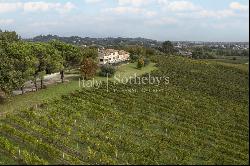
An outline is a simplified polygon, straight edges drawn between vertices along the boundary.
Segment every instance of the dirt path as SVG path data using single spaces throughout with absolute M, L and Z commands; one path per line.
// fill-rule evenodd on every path
M 54 84 L 61 83 L 61 77 L 60 73 L 52 73 L 54 74 L 46 75 L 44 78 L 43 82 L 44 86 L 49 86 Z M 33 81 L 27 81 L 24 85 L 24 93 L 33 92 L 37 91 L 36 90 L 35 86 Z M 69 75 L 65 75 L 65 82 L 68 82 L 70 77 L 77 75 L 75 74 L 67 74 Z M 16 95 L 20 95 L 22 94 L 22 90 L 18 89 L 20 90 L 17 90 L 13 91 L 13 95 L 16 96 Z M 40 80 L 41 79 L 37 79 L 37 85 L 39 89 L 41 85 Z

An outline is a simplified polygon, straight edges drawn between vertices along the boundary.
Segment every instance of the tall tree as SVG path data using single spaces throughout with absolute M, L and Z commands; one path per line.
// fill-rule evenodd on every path
M 21 42 L 15 42 L 10 44 L 7 50 L 8 56 L 11 58 L 14 63 L 14 69 L 18 74 L 19 72 L 20 77 L 18 81 L 19 81 L 20 89 L 21 87 L 22 91 L 23 93 L 24 83 L 28 80 L 30 80 L 31 76 L 35 73 L 35 69 L 37 62 L 38 62 L 36 57 L 32 55 L 31 46 L 29 43 L 24 42 L 20 41 Z
M 98 57 L 98 49 L 96 48 L 81 48 L 82 57 L 86 58 L 90 58 L 95 59 Z
M 0 91 L 2 91 L 7 94 L 9 94 L 15 89 L 19 87 L 19 81 L 20 77 L 19 73 L 14 70 L 14 60 L 8 57 L 7 54 L 0 49 L 0 84 Z
M 98 67 L 96 62 L 91 58 L 84 58 L 81 64 L 81 73 L 84 79 L 91 79 L 96 73 Z
M 163 42 L 162 46 L 161 51 L 164 52 L 164 53 L 169 55 L 175 53 L 176 52 L 174 47 L 172 43 L 170 41 L 167 41 Z
M 55 72 L 60 71 L 63 69 L 63 65 L 64 61 L 61 55 L 60 56 L 60 52 L 51 45 L 46 43 L 36 43 L 32 45 L 33 51 L 34 56 L 38 59 L 38 64 L 37 62 L 36 70 L 34 75 L 34 79 L 36 88 L 37 90 L 37 85 L 36 80 L 38 76 L 40 79 L 41 84 L 41 88 L 43 88 L 43 78 L 45 74 L 50 74 Z
M 80 66 L 81 60 L 83 56 L 81 51 L 79 47 L 68 44 L 55 40 L 54 40 L 50 42 L 51 45 L 59 51 L 64 61 L 63 65 L 64 67 L 61 71 L 61 77 L 62 83 L 64 80 L 64 70 L 67 69 L 76 68 L 74 67 Z
M 20 38 L 16 32 L 14 31 L 10 32 L 12 31 L 6 31 L 2 32 L 0 29 L 0 41 L 3 45 L 3 42 L 8 43 L 16 42 L 20 40 Z

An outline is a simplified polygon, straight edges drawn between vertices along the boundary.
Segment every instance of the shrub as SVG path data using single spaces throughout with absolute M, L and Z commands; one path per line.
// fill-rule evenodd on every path
M 144 66 L 144 59 L 142 58 L 140 58 L 137 63 L 137 68 L 140 69 Z
M 131 62 L 133 63 L 137 61 L 138 61 L 139 57 L 139 56 L 135 54 L 131 54 L 130 57 Z
M 144 61 L 144 66 L 145 66 L 149 65 L 150 61 L 149 59 L 145 58 Z
M 96 73 L 97 67 L 98 69 L 97 65 L 93 59 L 89 58 L 85 58 L 82 62 L 81 64 L 81 68 L 80 70 L 83 78 L 85 79 L 89 79 L 93 78 Z
M 113 76 L 115 74 L 116 70 L 116 68 L 114 66 L 110 65 L 103 65 L 105 66 L 101 66 L 101 70 L 99 74 L 100 76 L 105 77 L 108 75 L 109 76 Z
M 0 104 L 4 102 L 6 99 L 6 94 L 2 91 L 0 89 Z

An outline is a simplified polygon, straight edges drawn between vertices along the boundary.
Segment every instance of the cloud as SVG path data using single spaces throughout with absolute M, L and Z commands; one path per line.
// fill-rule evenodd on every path
M 134 7 L 126 7 L 122 6 L 124 7 L 117 7 L 104 9 L 105 12 L 109 12 L 117 14 L 124 14 L 128 13 L 137 14 L 143 13 L 144 11 L 143 9 Z
M 0 13 L 11 12 L 15 11 L 21 8 L 23 4 L 21 3 L 10 3 L 0 2 Z
M 39 2 L 23 2 L 25 3 L 17 2 L 9 2 L 11 3 L 4 2 L 0 2 L 0 13 L 13 12 L 19 10 L 21 10 L 25 12 L 32 12 L 43 11 L 47 11 L 54 10 L 60 12 L 66 12 L 70 11 L 75 8 L 75 5 L 73 3 L 69 2 L 63 4 L 61 3 L 50 3 L 42 1 L 37 1 Z
M 14 23 L 14 20 L 12 19 L 0 19 L 0 24 L 3 25 L 9 25 Z
M 163 9 L 168 10 L 175 12 L 184 11 L 191 11 L 200 10 L 201 8 L 200 6 L 196 5 L 193 3 L 189 1 L 182 0 L 178 1 L 174 0 L 176 1 L 164 0 L 158 0 L 158 4 L 161 6 L 162 6 Z
M 154 26 L 169 25 L 177 24 L 178 22 L 179 21 L 175 18 L 167 17 L 163 17 L 161 18 L 150 20 L 145 21 L 146 24 L 149 25 Z
M 85 3 L 90 4 L 94 4 L 99 3 L 104 1 L 102 0 L 85 0 Z
M 30 24 L 30 26 L 35 27 L 40 27 L 38 28 L 45 27 L 50 27 L 50 28 L 54 26 L 64 25 L 60 22 L 54 22 L 56 21 L 50 22 L 51 21 L 47 22 L 34 22 Z
M 170 2 L 167 6 L 167 10 L 168 9 L 172 11 L 191 11 L 200 10 L 201 8 L 201 7 L 196 5 L 191 2 L 187 1 L 172 1 L 174 2 Z
M 23 6 L 23 10 L 26 12 L 42 11 L 46 11 L 50 9 L 55 7 L 56 8 L 57 8 L 61 5 L 57 3 L 53 3 L 39 2 L 26 2 L 28 3 L 24 3 Z
M 233 2 L 230 4 L 230 8 L 234 10 L 247 11 L 249 10 L 249 6 L 240 4 L 239 2 Z
M 134 6 L 140 6 L 149 4 L 149 3 L 153 1 L 149 0 L 118 0 L 118 4 L 121 6 L 127 5 Z
M 249 21 L 248 8 L 246 0 L 225 0 L 219 3 L 208 0 L 118 0 L 0 0 L 0 26 L 11 28 L 15 28 L 15 30 L 23 35 L 30 36 L 47 33 L 66 35 L 107 36 L 127 36 L 147 36 L 154 38 L 163 39 L 165 34 L 171 38 L 168 39 L 181 39 L 186 40 L 190 39 L 194 40 L 199 39 L 225 39 L 222 34 L 225 30 L 229 36 L 234 32 L 234 39 L 245 39 L 245 34 L 249 34 Z M 63 15 L 57 15 L 66 12 L 70 13 Z M 69 12 L 74 9 L 76 9 L 76 12 Z M 215 6 L 211 5 L 213 2 Z
M 119 6 L 117 7 L 111 8 L 107 8 L 103 10 L 102 11 L 106 13 L 110 13 L 118 15 L 123 15 L 127 14 L 129 15 L 133 14 L 133 16 L 139 15 L 149 18 L 153 17 L 157 15 L 157 12 L 155 11 L 151 11 L 143 8 L 135 7 Z
M 153 17 L 157 15 L 158 13 L 154 11 L 148 11 L 147 13 L 146 11 L 146 16 L 151 17 Z
M 242 13 L 237 12 L 236 10 L 244 11 L 248 11 L 249 10 L 248 6 L 235 2 L 230 3 L 228 7 L 224 9 L 213 10 L 211 9 L 207 9 L 199 5 L 198 5 L 186 0 L 158 0 L 158 3 L 161 5 L 165 12 L 171 13 L 181 18 L 199 19 L 206 18 L 211 18 L 220 19 L 232 17 L 238 17 L 238 18 L 242 17 L 242 18 L 246 16 L 246 14 L 241 12 Z
M 219 18 L 223 18 L 236 16 L 236 15 L 232 10 L 224 9 L 226 10 L 211 11 L 207 10 L 203 10 L 199 12 L 198 13 L 199 16 L 202 17 L 208 17 Z
M 50 3 L 44 2 L 40 1 L 42 2 L 28 2 L 23 4 L 23 9 L 25 12 L 29 12 L 44 11 L 54 10 L 64 13 L 62 12 L 66 12 L 70 11 L 75 8 L 75 5 L 70 2 L 64 3 L 66 4 L 56 3 Z

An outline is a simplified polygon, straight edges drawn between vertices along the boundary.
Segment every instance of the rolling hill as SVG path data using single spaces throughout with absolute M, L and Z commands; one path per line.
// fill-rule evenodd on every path
M 109 91 L 107 91 L 107 84 L 103 82 L 102 86 L 98 89 L 83 89 L 64 96 L 58 100 L 48 102 L 26 110 L 22 110 L 17 114 L 9 114 L 4 118 L 0 120 L 0 164 L 12 163 L 17 164 L 249 164 L 249 124 L 248 119 L 249 89 L 248 85 L 249 81 L 248 70 L 223 65 L 211 62 L 193 60 L 175 56 L 164 57 L 156 56 L 151 60 L 157 63 L 158 70 L 150 73 L 150 77 L 169 77 L 169 84 L 163 81 L 158 85 L 142 84 L 115 84 L 109 81 Z M 145 74 L 143 77 L 149 78 L 149 74 Z

